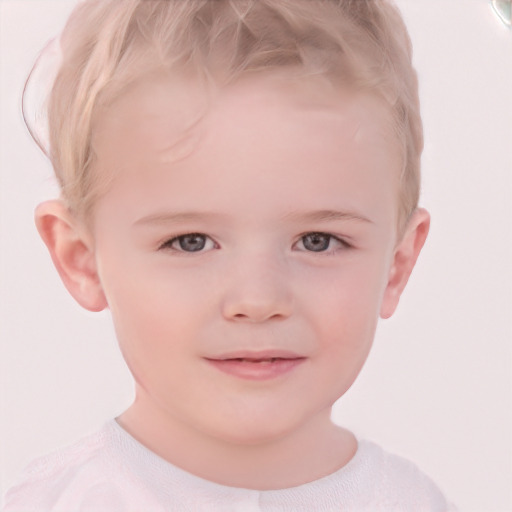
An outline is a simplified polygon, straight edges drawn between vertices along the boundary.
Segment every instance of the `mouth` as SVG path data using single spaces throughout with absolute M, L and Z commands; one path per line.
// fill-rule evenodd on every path
M 212 358 L 205 358 L 211 365 L 226 374 L 239 378 L 253 380 L 266 380 L 284 376 L 290 373 L 308 358 L 291 352 L 275 351 L 267 351 L 258 353 L 250 352 L 227 354 Z
M 269 349 L 267 350 L 254 351 L 248 350 L 242 350 L 223 353 L 216 356 L 209 357 L 208 359 L 215 360 L 240 360 L 253 362 L 268 361 L 272 361 L 282 359 L 294 359 L 305 358 L 301 355 L 292 351 L 277 349 Z
M 264 363 L 273 363 L 277 361 L 286 360 L 290 359 L 288 358 L 282 358 L 274 357 L 272 358 L 265 358 L 261 359 L 253 358 L 231 358 L 223 359 L 223 361 L 232 361 L 245 362 L 261 364 Z

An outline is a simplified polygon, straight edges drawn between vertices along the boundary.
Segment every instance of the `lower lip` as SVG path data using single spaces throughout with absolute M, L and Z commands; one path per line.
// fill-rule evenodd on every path
M 207 360 L 211 365 L 223 372 L 243 379 L 254 380 L 267 380 L 279 377 L 287 374 L 305 361 L 305 358 L 296 358 L 294 359 L 278 359 L 273 362 L 258 362 L 240 361 L 235 359 L 221 360 Z

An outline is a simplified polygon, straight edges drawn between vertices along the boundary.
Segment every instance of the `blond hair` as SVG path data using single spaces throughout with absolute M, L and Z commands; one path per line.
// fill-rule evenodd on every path
M 401 147 L 403 158 L 400 188 L 399 218 L 404 221 L 417 206 L 419 197 L 420 157 L 423 146 L 423 136 L 419 105 L 417 77 L 412 65 L 412 48 L 408 34 L 399 12 L 388 0 L 85 0 L 74 9 L 61 36 L 62 63 L 51 91 L 48 109 L 50 157 L 65 200 L 78 215 L 87 216 L 99 194 L 106 188 L 108 176 L 96 176 L 93 171 L 95 156 L 91 141 L 95 112 L 120 95 L 126 87 L 150 72 L 163 69 L 173 72 L 181 67 L 191 67 L 200 75 L 226 84 L 247 72 L 290 67 L 303 69 L 305 74 L 322 74 L 342 83 L 381 97 L 390 108 L 396 137 Z

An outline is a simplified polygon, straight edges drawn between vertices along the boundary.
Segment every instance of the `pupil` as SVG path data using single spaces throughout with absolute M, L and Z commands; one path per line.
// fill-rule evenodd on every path
M 329 245 L 330 240 L 330 236 L 328 235 L 316 233 L 317 234 L 312 234 L 305 236 L 303 242 L 305 247 L 309 250 L 317 252 L 323 251 L 327 249 Z
M 185 251 L 192 252 L 199 251 L 203 249 L 206 241 L 204 236 L 200 235 L 185 235 L 179 238 L 180 248 Z

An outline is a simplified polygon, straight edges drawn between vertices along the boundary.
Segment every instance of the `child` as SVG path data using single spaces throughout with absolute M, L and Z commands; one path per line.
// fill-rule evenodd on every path
M 36 225 L 68 290 L 86 310 L 111 310 L 120 348 L 137 385 L 134 405 L 94 435 L 60 452 L 35 461 L 6 497 L 5 511 L 336 511 L 450 511 L 442 492 L 412 464 L 330 422 L 331 405 L 351 387 L 370 350 L 378 317 L 391 317 L 428 233 L 429 214 L 418 206 L 422 129 L 409 39 L 397 10 L 385 0 L 86 0 L 75 9 L 60 39 L 62 61 L 50 95 L 48 111 L 50 157 L 62 190 L 62 198 L 38 205 Z

